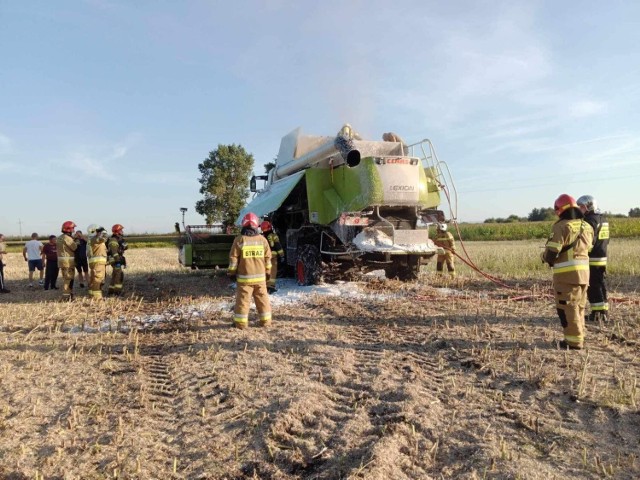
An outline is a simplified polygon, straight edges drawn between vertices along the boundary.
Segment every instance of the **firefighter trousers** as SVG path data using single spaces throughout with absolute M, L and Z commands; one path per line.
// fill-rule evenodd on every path
M 583 347 L 585 335 L 585 320 L 584 316 L 587 296 L 587 285 L 565 283 L 554 279 L 553 285 L 556 303 L 556 307 L 559 319 L 564 332 L 564 340 L 568 345 L 576 347 Z
M 278 259 L 277 255 L 274 254 L 272 257 L 271 264 L 272 265 L 270 273 L 270 277 L 268 281 L 267 282 L 267 287 L 274 288 L 276 287 L 276 281 L 278 265 Z
M 591 318 L 593 319 L 596 313 L 604 313 L 605 317 L 608 311 L 608 307 L 606 283 L 606 266 L 590 266 L 590 279 L 587 294 L 591 309 Z
M 124 276 L 122 267 L 118 267 L 112 266 L 112 274 L 110 283 L 108 289 L 109 294 L 119 295 L 122 291 L 123 287 L 123 282 Z
M 251 299 L 254 299 L 259 318 L 260 325 L 265 326 L 271 324 L 271 309 L 269 295 L 267 291 L 266 283 L 252 284 L 242 284 L 238 283 L 236 291 L 236 301 L 234 311 L 234 324 L 238 327 L 243 328 L 248 325 L 248 321 Z
M 98 299 L 103 299 L 102 291 L 102 287 L 105 279 L 106 273 L 106 264 L 90 264 L 89 288 L 88 292 L 90 297 Z
M 438 255 L 437 258 L 436 269 L 437 273 L 442 274 L 444 265 L 446 262 L 447 270 L 452 277 L 456 275 L 454 263 L 453 259 L 453 255 L 449 252 L 448 252 L 443 255 Z
M 63 299 L 69 299 L 72 297 L 72 293 L 75 274 L 75 267 L 63 266 L 65 267 L 60 267 L 60 272 L 62 276 L 63 280 Z

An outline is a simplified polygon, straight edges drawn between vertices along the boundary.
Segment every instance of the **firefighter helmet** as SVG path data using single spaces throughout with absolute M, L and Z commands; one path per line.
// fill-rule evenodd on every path
M 593 212 L 597 212 L 598 208 L 596 199 L 590 195 L 583 195 L 577 199 L 577 205 L 584 208 L 584 213 Z
M 64 233 L 72 233 L 76 226 L 76 224 L 74 222 L 70 221 L 66 221 L 62 224 L 61 231 Z
M 258 228 L 260 223 L 258 218 L 256 214 L 249 212 L 242 219 L 241 223 L 242 227 L 250 227 L 256 229 Z
M 105 230 L 104 227 L 101 226 L 97 224 L 92 224 L 87 227 L 87 232 L 89 237 L 94 237 L 100 233 L 101 232 Z
M 114 224 L 112 227 L 112 233 L 116 235 L 121 235 L 123 232 L 124 227 L 120 224 Z
M 577 207 L 576 200 L 571 196 L 567 194 L 562 194 L 554 201 L 554 208 L 555 212 L 558 216 L 568 209 L 573 207 Z
M 447 230 L 447 225 L 443 223 L 438 223 L 437 228 L 438 231 L 446 232 Z
M 267 232 L 272 230 L 272 226 L 270 222 L 266 220 L 261 223 L 260 227 L 263 232 Z

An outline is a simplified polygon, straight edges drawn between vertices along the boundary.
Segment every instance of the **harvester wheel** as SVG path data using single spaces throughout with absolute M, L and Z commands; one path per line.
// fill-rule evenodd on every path
M 410 255 L 400 264 L 395 264 L 385 269 L 385 273 L 388 279 L 397 278 L 402 281 L 406 281 L 417 280 L 422 262 L 420 256 Z
M 321 262 L 319 249 L 314 245 L 307 244 L 300 246 L 297 253 L 296 270 L 296 275 L 297 283 L 302 286 L 314 285 L 319 282 L 321 275 Z

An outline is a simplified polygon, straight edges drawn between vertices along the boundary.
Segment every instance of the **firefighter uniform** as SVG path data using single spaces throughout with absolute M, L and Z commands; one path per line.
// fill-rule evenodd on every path
M 56 238 L 56 243 L 58 258 L 58 264 L 63 280 L 63 291 L 62 296 L 63 300 L 71 300 L 73 297 L 73 287 L 75 272 L 75 252 L 78 246 L 76 242 L 73 238 L 71 232 L 65 232 Z
M 263 233 L 268 242 L 272 252 L 270 277 L 266 284 L 269 291 L 276 291 L 276 280 L 278 269 L 278 264 L 279 260 L 284 260 L 285 256 L 285 253 L 278 236 L 273 230 Z
M 124 252 L 128 247 L 122 235 L 113 234 L 108 240 L 107 245 L 108 262 L 112 269 L 112 274 L 110 283 L 108 289 L 108 294 L 113 295 L 120 295 L 122 291 L 124 276 L 123 269 L 126 265 L 126 260 L 124 256 Z
M 585 335 L 584 317 L 587 286 L 589 282 L 589 258 L 588 254 L 592 244 L 593 236 L 593 230 L 587 222 L 580 218 L 574 219 L 561 217 L 553 226 L 552 234 L 546 244 L 542 259 L 553 268 L 553 286 L 557 311 L 564 333 L 564 345 L 579 349 L 583 347 Z
M 598 315 L 606 320 L 608 316 L 608 311 L 609 307 L 607 297 L 607 293 L 605 281 L 606 277 L 607 257 L 607 252 L 609 240 L 609 225 L 605 218 L 601 214 L 593 212 L 589 212 L 585 214 L 585 221 L 589 223 L 594 231 L 594 236 L 593 247 L 589 255 L 589 268 L 590 274 L 587 294 L 591 309 L 589 320 L 594 321 Z
M 436 236 L 434 240 L 435 245 L 443 248 L 445 252 L 437 256 L 437 260 L 436 269 L 438 274 L 443 274 L 443 269 L 445 262 L 449 273 L 451 277 L 455 277 L 456 273 L 454 264 L 455 242 L 453 235 L 445 230 L 441 230 L 440 226 L 437 230 Z
M 260 326 L 268 326 L 271 322 L 271 307 L 266 285 L 266 281 L 271 272 L 271 249 L 267 240 L 257 232 L 257 229 L 243 228 L 241 235 L 235 238 L 230 252 L 228 272 L 229 276 L 236 277 L 237 284 L 236 301 L 234 311 L 234 325 L 238 328 L 244 328 L 248 325 L 248 321 L 251 298 L 253 297 L 259 317 Z
M 99 299 L 103 299 L 102 290 L 106 274 L 107 254 L 106 237 L 102 231 L 89 238 L 88 259 L 90 273 L 89 282 L 89 294 L 92 298 Z

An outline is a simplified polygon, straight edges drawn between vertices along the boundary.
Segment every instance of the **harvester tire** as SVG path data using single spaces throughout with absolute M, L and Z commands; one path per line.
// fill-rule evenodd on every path
M 306 244 L 308 245 L 302 245 L 298 250 L 295 271 L 298 285 L 305 286 L 317 284 L 320 280 L 321 276 L 321 261 L 319 249 L 314 245 Z
M 401 264 L 396 264 L 386 268 L 385 271 L 386 277 L 390 279 L 395 278 L 402 281 L 408 281 L 417 280 L 419 275 L 422 262 L 420 257 L 411 255 L 406 258 L 406 261 Z

